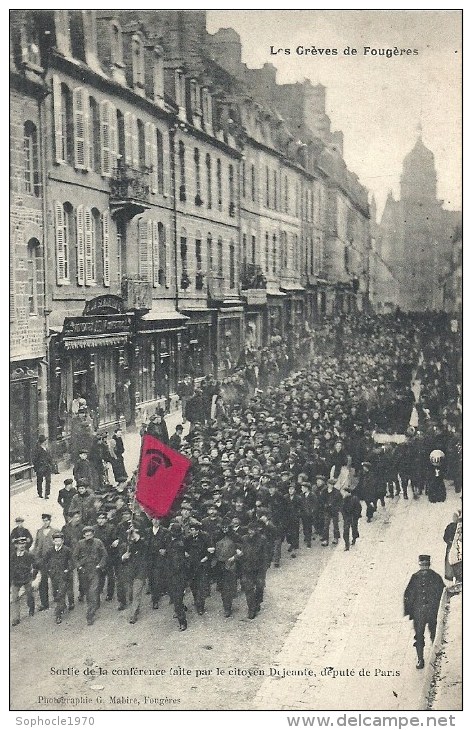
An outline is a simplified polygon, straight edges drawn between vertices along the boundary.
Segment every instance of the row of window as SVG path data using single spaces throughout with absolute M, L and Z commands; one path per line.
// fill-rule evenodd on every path
M 151 171 L 151 193 L 168 194 L 169 145 L 167 132 L 163 133 L 157 126 L 150 122 L 144 122 L 130 112 L 123 113 L 108 100 L 99 102 L 82 87 L 71 89 L 56 76 L 53 76 L 53 86 L 55 161 L 59 164 L 68 163 L 80 170 L 97 172 L 107 178 L 115 174 L 115 168 L 125 166 Z
M 205 285 L 205 273 L 211 279 L 216 276 L 221 280 L 224 276 L 224 251 L 225 243 L 220 235 L 215 241 L 210 231 L 206 237 L 206 260 L 205 262 L 204 242 L 201 234 L 198 230 L 194 239 L 188 239 L 186 228 L 182 228 L 180 234 L 180 262 L 182 278 L 181 285 L 182 289 L 190 288 L 193 284 L 192 277 L 195 273 L 195 290 L 203 289 Z M 233 290 L 236 286 L 236 272 L 237 266 L 235 241 L 231 239 L 228 244 L 228 258 L 229 268 L 228 275 L 229 288 Z
M 140 278 L 145 281 L 151 282 L 154 287 L 164 286 L 169 288 L 171 279 L 171 255 L 169 249 L 168 237 L 165 225 L 161 221 L 138 219 L 138 270 Z M 121 231 L 119 228 L 119 243 L 121 243 Z
M 56 256 L 56 280 L 58 285 L 64 285 L 71 284 L 74 275 L 78 285 L 93 286 L 98 283 L 97 256 L 101 251 L 101 274 L 104 286 L 109 287 L 111 282 L 110 259 L 110 215 L 108 209 L 102 213 L 96 208 L 91 208 L 81 205 L 74 210 L 72 205 L 68 202 L 63 203 L 56 201 L 54 205 Z
M 216 158 L 216 201 L 213 197 L 213 161 L 211 156 L 208 152 L 205 156 L 205 179 L 206 205 L 207 209 L 212 209 L 213 205 L 220 211 L 224 210 L 223 191 L 223 166 L 220 158 Z M 193 176 L 195 187 L 195 197 L 194 202 L 197 207 L 205 205 L 201 167 L 200 149 L 196 146 L 193 150 Z M 182 203 L 187 201 L 187 151 L 183 141 L 179 141 L 178 148 L 179 172 L 180 176 L 179 199 Z M 233 164 L 229 164 L 227 169 L 228 181 L 228 208 L 227 212 L 230 217 L 235 217 L 236 213 L 235 196 L 235 177 Z

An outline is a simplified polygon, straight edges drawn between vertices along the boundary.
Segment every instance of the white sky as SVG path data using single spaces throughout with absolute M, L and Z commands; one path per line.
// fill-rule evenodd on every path
M 332 123 L 332 130 L 341 129 L 344 133 L 344 155 L 348 165 L 375 196 L 380 215 L 390 188 L 398 199 L 402 160 L 416 142 L 418 122 L 421 118 L 424 144 L 434 152 L 438 177 L 438 196 L 449 209 L 461 209 L 461 11 L 363 10 L 207 10 L 207 28 L 212 34 L 221 27 L 232 27 L 241 35 L 242 59 L 249 67 L 256 68 L 270 61 L 278 70 L 278 83 L 290 83 L 308 78 L 327 87 L 327 111 Z M 418 48 L 419 55 L 385 57 L 363 56 L 363 45 L 379 48 Z M 299 56 L 294 53 L 298 45 L 340 49 L 337 56 Z M 292 55 L 270 55 L 270 45 L 291 49 Z M 358 49 L 358 56 L 344 56 L 341 51 L 348 45 Z

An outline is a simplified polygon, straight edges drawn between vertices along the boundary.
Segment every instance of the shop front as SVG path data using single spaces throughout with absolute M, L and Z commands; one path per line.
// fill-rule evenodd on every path
M 59 445 L 58 454 L 67 450 L 77 420 L 89 418 L 94 429 L 130 424 L 134 419 L 134 390 L 131 368 L 133 355 L 131 345 L 134 315 L 114 312 L 106 314 L 85 314 L 79 317 L 66 317 L 61 331 L 54 333 L 50 345 L 50 384 L 49 395 L 50 435 Z
M 217 375 L 219 378 L 227 376 L 237 365 L 243 345 L 243 306 L 235 306 L 224 309 L 220 309 L 216 314 L 216 326 L 217 338 L 216 347 Z
M 167 412 L 173 411 L 178 403 L 177 392 L 182 370 L 181 356 L 188 318 L 177 312 L 167 312 L 156 309 L 149 312 L 136 321 L 136 334 L 133 351 L 133 376 L 135 388 L 136 409 L 139 413 L 139 420 L 147 419 L 158 407 Z
M 265 320 L 264 345 L 269 346 L 273 343 L 282 341 L 285 335 L 285 326 L 284 303 L 287 295 L 281 291 L 275 290 L 267 290 L 267 307 L 265 311 L 266 315 Z
M 285 338 L 289 346 L 298 348 L 300 341 L 300 336 L 304 328 L 305 304 L 304 288 L 299 285 L 290 289 L 284 288 L 286 295 L 284 303 L 284 326 Z
M 32 476 L 32 457 L 38 436 L 38 403 L 39 399 L 38 386 L 39 378 L 38 363 L 34 361 L 21 361 L 12 363 L 10 367 L 10 480 L 12 485 Z
M 206 376 L 216 372 L 214 332 L 213 309 L 189 310 L 182 309 L 181 313 L 189 318 L 186 324 L 186 331 L 183 335 L 182 341 L 181 364 L 181 380 L 188 376 L 199 382 Z

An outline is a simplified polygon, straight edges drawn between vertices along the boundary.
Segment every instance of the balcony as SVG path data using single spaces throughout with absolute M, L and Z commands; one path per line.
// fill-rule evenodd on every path
M 248 305 L 262 305 L 266 303 L 267 299 L 266 285 L 267 283 L 260 266 L 252 263 L 248 263 L 242 266 L 240 279 L 241 283 L 241 295 L 245 298 Z
M 152 308 L 152 287 L 150 282 L 143 280 L 138 277 L 130 277 L 122 279 L 122 295 L 124 302 L 125 310 L 147 311 Z
M 131 220 L 132 218 L 150 208 L 150 172 L 148 169 L 142 170 L 136 169 L 126 165 L 121 165 L 114 169 L 110 182 L 110 209 L 113 216 Z

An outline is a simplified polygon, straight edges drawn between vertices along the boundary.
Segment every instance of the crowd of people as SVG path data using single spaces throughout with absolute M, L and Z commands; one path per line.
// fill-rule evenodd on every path
M 66 523 L 61 527 L 51 525 L 51 514 L 45 511 L 34 541 L 21 519 L 12 534 L 11 561 L 13 625 L 20 623 L 19 588 L 24 587 L 30 616 L 36 611 L 32 581 L 39 575 L 39 611 L 48 609 L 52 589 L 57 624 L 79 602 L 87 601 L 87 622 L 92 625 L 101 599 L 116 601 L 118 611 L 129 610 L 129 622 L 136 623 L 147 594 L 153 609 L 159 608 L 167 594 L 181 630 L 187 629 L 186 591 L 191 591 L 197 614 L 204 614 L 207 597 L 215 589 L 220 593 L 224 615 L 230 618 L 239 585 L 246 599 L 249 620 L 257 617 L 263 601 L 267 572 L 299 556 L 301 543 L 309 550 L 316 540 L 324 548 L 343 540 L 345 552 L 351 550 L 360 536 L 358 523 L 365 509 L 366 522 L 371 522 L 387 498 L 419 499 L 424 493 L 431 502 L 446 500 L 445 478 L 453 479 L 456 491 L 461 492 L 461 403 L 446 316 L 438 314 L 416 315 L 398 313 L 386 316 L 359 315 L 329 321 L 319 333 L 306 336 L 302 352 L 294 352 L 281 341 L 269 348 L 244 352 L 234 372 L 220 381 L 208 377 L 196 387 L 189 378 L 181 386 L 182 414 L 190 429 L 180 424 L 169 438 L 163 412 L 159 410 L 142 429 L 190 458 L 192 465 L 182 494 L 166 519 L 148 517 L 135 499 L 136 471 L 129 479 L 124 466 L 122 431 L 114 431 L 111 454 L 108 434 L 97 438 L 96 454 L 81 446 L 72 474 L 57 497 Z M 411 389 L 416 378 L 417 399 Z M 391 434 L 406 434 L 404 441 Z

